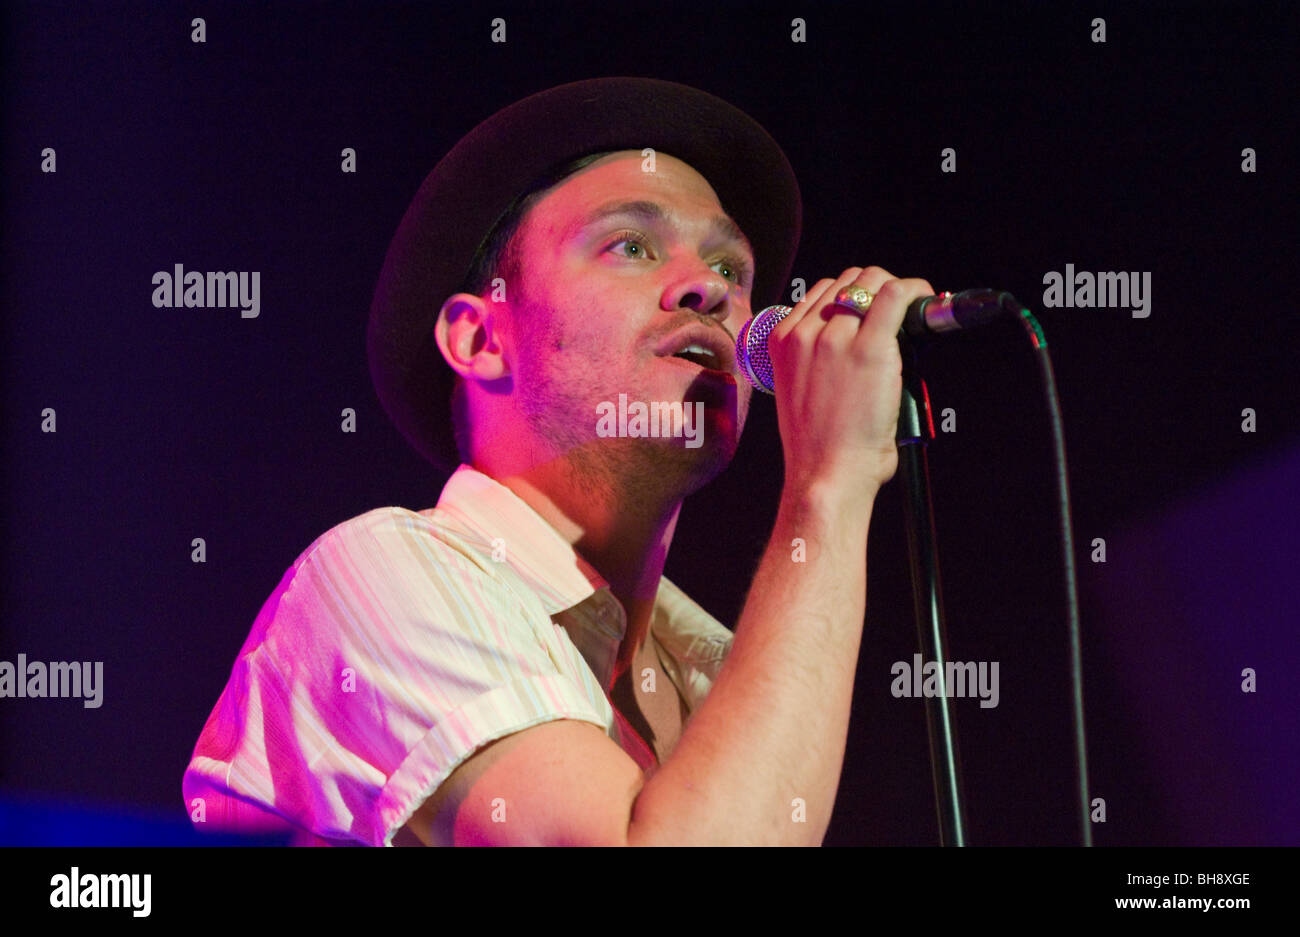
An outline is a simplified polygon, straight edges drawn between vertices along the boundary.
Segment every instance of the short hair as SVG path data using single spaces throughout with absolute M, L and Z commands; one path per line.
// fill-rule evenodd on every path
M 549 191 L 572 175 L 599 159 L 618 151 L 605 150 L 573 158 L 552 167 L 537 178 L 510 203 L 481 241 L 458 292 L 482 296 L 496 277 L 517 280 L 521 267 L 519 229 L 529 212 Z M 450 400 L 452 426 L 459 457 L 462 462 L 470 462 L 472 439 L 468 416 L 468 404 L 464 378 L 456 374 Z

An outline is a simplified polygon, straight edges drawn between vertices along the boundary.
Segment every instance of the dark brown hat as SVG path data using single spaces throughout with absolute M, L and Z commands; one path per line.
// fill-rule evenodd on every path
M 434 325 L 443 302 L 460 288 L 481 243 L 514 199 L 547 173 L 566 161 L 601 151 L 650 148 L 685 161 L 710 182 L 726 212 L 737 221 L 754 248 L 756 265 L 752 303 L 754 312 L 780 299 L 792 266 L 801 230 L 801 199 L 795 176 L 782 150 L 755 120 L 721 99 L 685 85 L 649 78 L 613 77 L 574 82 L 537 93 L 494 114 L 461 139 L 426 177 L 399 225 L 384 261 L 371 307 L 367 333 L 369 369 L 380 400 L 390 418 L 417 452 L 447 474 L 459 463 L 448 405 L 455 376 L 434 342 Z

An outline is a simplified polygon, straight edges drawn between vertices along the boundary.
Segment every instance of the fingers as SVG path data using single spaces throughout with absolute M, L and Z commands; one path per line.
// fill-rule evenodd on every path
M 935 295 L 935 291 L 928 281 L 918 278 L 891 278 L 883 281 L 872 291 L 876 294 L 867 313 L 860 323 L 855 343 L 867 344 L 896 339 L 909 305 L 916 298 Z
M 917 297 L 931 295 L 935 292 L 928 282 L 920 278 L 898 279 L 882 267 L 850 267 L 834 280 L 826 279 L 819 281 L 800 304 L 773 332 L 773 338 L 782 339 L 791 332 L 797 332 L 802 341 L 824 343 L 833 347 L 842 347 L 861 338 L 862 343 L 881 341 L 884 335 L 896 336 L 909 303 Z M 860 317 L 851 311 L 835 306 L 834 299 L 840 290 L 850 286 L 860 286 L 875 294 L 869 310 Z
M 897 336 L 910 301 L 935 292 L 928 282 L 918 278 L 900 279 L 880 267 L 850 267 L 833 279 L 822 279 L 769 336 L 768 347 L 776 380 L 776 400 L 789 478 L 819 480 L 860 493 L 874 491 L 892 477 L 897 465 L 896 435 L 903 364 Z M 833 303 L 838 291 L 849 286 L 863 287 L 874 295 L 869 307 L 861 314 Z
M 820 301 L 829 293 L 829 298 L 833 298 L 836 292 L 864 271 L 861 267 L 853 267 L 846 270 L 836 279 L 820 279 L 805 296 L 781 322 L 773 329 L 772 336 L 779 339 L 785 337 L 812 310 L 822 308 L 825 304 Z
M 934 295 L 935 291 L 928 281 L 918 278 L 897 279 L 889 271 L 876 266 L 847 268 L 836 278 L 819 280 L 800 303 L 773 330 L 769 339 L 770 346 L 784 346 L 797 370 L 802 372 L 814 356 L 852 353 L 862 362 L 884 357 L 897 358 L 895 342 L 908 306 L 915 298 Z M 835 304 L 834 300 L 839 291 L 850 286 L 860 286 L 875 294 L 869 307 L 862 316 Z

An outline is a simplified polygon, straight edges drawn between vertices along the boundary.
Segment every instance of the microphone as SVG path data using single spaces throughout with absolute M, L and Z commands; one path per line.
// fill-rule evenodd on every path
M 918 298 L 908 305 L 900 333 L 916 339 L 927 339 L 950 332 L 974 328 L 992 321 L 1018 315 L 1023 307 L 1009 292 L 977 287 L 954 294 L 946 291 L 936 295 Z M 737 337 L 736 353 L 739 370 L 756 389 L 770 394 L 774 393 L 774 378 L 767 346 L 768 337 L 777 324 L 793 311 L 790 306 L 772 305 L 753 316 L 742 328 Z

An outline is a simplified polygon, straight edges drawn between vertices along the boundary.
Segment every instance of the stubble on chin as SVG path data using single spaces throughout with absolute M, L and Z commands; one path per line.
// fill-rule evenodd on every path
M 555 325 L 558 320 L 549 310 L 531 307 L 520 324 L 520 338 L 530 352 L 521 350 L 518 392 L 521 412 L 534 432 L 560 460 L 570 489 L 615 507 L 648 506 L 695 492 L 717 476 L 730 463 L 738 437 L 722 451 L 708 438 L 701 449 L 685 448 L 685 438 L 651 439 L 597 437 L 598 403 L 619 399 L 600 375 L 599 353 L 564 335 Z M 734 413 L 737 437 L 747 413 Z M 738 409 L 747 409 L 746 402 L 738 402 Z

